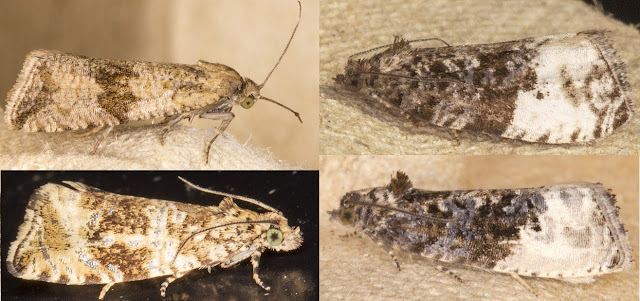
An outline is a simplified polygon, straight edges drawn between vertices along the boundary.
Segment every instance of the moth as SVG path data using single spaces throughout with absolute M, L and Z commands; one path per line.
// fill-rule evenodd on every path
M 258 274 L 260 257 L 265 250 L 288 251 L 297 249 L 302 244 L 302 233 L 298 227 L 291 227 L 281 212 L 266 204 L 250 198 L 204 189 L 180 178 L 193 188 L 205 192 L 225 196 L 218 206 L 199 206 L 190 204 L 111 193 L 76 182 L 63 182 L 67 186 L 50 183 L 38 188 L 32 195 L 26 210 L 24 222 L 19 228 L 16 240 L 10 245 L 6 262 L 8 272 L 19 278 L 72 285 L 105 284 L 98 298 L 103 299 L 108 290 L 117 283 L 168 276 L 159 289 L 163 298 L 169 284 L 194 269 L 219 267 L 228 268 L 250 257 L 253 268 L 253 279 L 259 286 L 268 291 L 270 287 L 264 284 Z M 236 206 L 234 199 L 251 203 L 268 211 L 264 213 L 259 213 Z
M 399 269 L 400 265 L 393 252 L 415 254 L 441 262 L 472 267 L 490 271 L 510 274 L 533 292 L 519 276 L 550 278 L 579 283 L 592 282 L 594 276 L 622 271 L 630 267 L 632 252 L 624 227 L 619 218 L 614 195 L 600 184 L 580 183 L 517 189 L 434 191 L 415 189 L 405 172 L 397 172 L 388 185 L 349 192 L 341 199 L 339 209 L 329 212 L 332 219 L 355 229 L 383 247 L 391 256 Z
M 292 112 L 302 122 L 299 113 L 267 97 L 260 95 L 260 91 L 280 62 L 289 47 L 297 29 L 301 18 L 301 5 L 299 1 L 298 21 L 282 54 L 263 82 L 259 84 L 241 75 L 232 68 L 222 64 L 199 61 L 194 65 L 166 63 L 116 60 L 93 58 L 50 50 L 35 50 L 28 54 L 16 83 L 8 95 L 5 120 L 10 129 L 32 132 L 54 132 L 90 129 L 86 134 L 93 134 L 105 128 L 103 136 L 92 149 L 94 153 L 101 142 L 115 126 L 141 120 L 146 120 L 163 117 L 164 128 L 160 137 L 162 144 L 167 133 L 180 121 L 197 117 L 221 121 L 216 133 L 206 146 L 205 157 L 207 163 L 212 144 L 236 116 L 231 111 L 236 104 L 248 110 L 260 99 L 279 105 Z
M 530 142 L 553 144 L 585 143 L 608 135 L 628 121 L 633 113 L 624 65 L 618 58 L 607 37 L 606 32 L 593 30 L 570 34 L 546 36 L 491 44 L 452 46 L 439 39 L 425 39 L 410 41 L 398 37 L 390 44 L 352 55 L 347 62 L 344 73 L 336 76 L 335 81 L 341 87 L 366 93 L 392 110 L 399 110 L 418 126 L 435 126 L 456 131 L 460 130 L 475 135 L 486 135 Z M 410 43 L 438 40 L 447 46 L 430 48 L 412 48 Z

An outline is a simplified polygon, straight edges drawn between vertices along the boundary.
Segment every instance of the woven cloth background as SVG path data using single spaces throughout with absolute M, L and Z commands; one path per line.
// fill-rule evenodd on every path
M 320 165 L 320 300 L 638 300 L 638 156 L 429 156 L 420 156 L 321 156 Z M 627 229 L 635 260 L 628 271 L 596 277 L 593 284 L 572 284 L 561 281 L 530 278 L 522 278 L 538 293 L 539 299 L 532 295 L 508 275 L 488 272 L 460 266 L 445 266 L 465 280 L 462 284 L 435 269 L 436 265 L 433 261 L 405 254 L 398 254 L 402 270 L 398 271 L 390 257 L 383 249 L 367 238 L 360 239 L 355 236 L 347 239 L 338 236 L 352 233 L 352 228 L 344 227 L 338 222 L 330 221 L 326 211 L 336 209 L 342 196 L 347 192 L 358 189 L 388 185 L 391 174 L 397 170 L 404 170 L 417 188 L 436 190 L 508 188 L 529 187 L 580 181 L 601 182 L 616 195 L 621 218 Z
M 349 55 L 392 42 L 394 35 L 402 35 L 408 39 L 436 37 L 443 39 L 453 45 L 488 43 L 513 40 L 530 37 L 577 32 L 592 29 L 611 30 L 611 40 L 620 57 L 627 65 L 628 80 L 632 88 L 632 101 L 637 102 L 640 85 L 640 34 L 637 29 L 608 17 L 586 4 L 576 0 L 566 1 L 544 0 L 531 1 L 521 0 L 483 0 L 479 1 L 445 0 L 412 1 L 406 0 L 378 1 L 374 0 L 321 1 L 320 40 L 320 119 L 320 154 L 569 154 L 637 154 L 640 137 L 640 114 L 636 114 L 630 121 L 611 135 L 591 145 L 568 147 L 517 142 L 504 139 L 497 141 L 485 138 L 479 140 L 468 134 L 461 135 L 460 145 L 442 135 L 435 129 L 422 129 L 420 133 L 412 133 L 402 116 L 387 112 L 376 104 L 368 105 L 363 95 L 334 89 L 332 78 L 343 71 Z
M 0 167 L 4 169 L 25 170 L 40 169 L 59 170 L 63 169 L 76 170 L 90 169 L 97 170 L 113 170 L 136 169 L 143 170 L 216 169 L 240 170 L 247 169 L 294 169 L 301 168 L 276 159 L 267 149 L 245 145 L 228 133 L 224 133 L 217 138 L 210 153 L 209 164 L 205 164 L 205 150 L 208 142 L 216 132 L 215 128 L 197 128 L 186 125 L 180 125 L 167 134 L 164 146 L 160 142 L 161 127 L 151 125 L 141 126 L 120 126 L 115 128 L 100 145 L 95 154 L 90 153 L 99 139 L 103 137 L 102 132 L 78 139 L 76 132 L 46 133 L 27 133 L 8 129 L 5 123 L 0 123 Z

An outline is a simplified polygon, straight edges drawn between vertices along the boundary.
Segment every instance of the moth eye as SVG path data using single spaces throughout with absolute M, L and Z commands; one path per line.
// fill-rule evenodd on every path
M 345 225 L 352 225 L 354 222 L 354 213 L 353 209 L 345 209 L 341 211 L 340 212 L 340 218 L 341 222 Z
M 241 103 L 241 105 L 244 109 L 248 109 L 250 108 L 254 105 L 255 101 L 256 100 L 252 97 L 245 97 Z
M 348 83 L 346 86 L 347 89 L 351 91 L 358 91 L 363 87 L 363 83 L 361 79 L 358 77 L 354 77 L 356 76 L 349 78 Z
M 281 244 L 283 240 L 283 236 L 281 231 L 278 229 L 273 228 L 275 229 L 269 229 L 267 232 L 267 239 L 268 243 L 272 246 L 277 246 Z

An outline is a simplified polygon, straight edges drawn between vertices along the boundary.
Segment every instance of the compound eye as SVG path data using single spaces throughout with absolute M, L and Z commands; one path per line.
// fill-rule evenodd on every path
M 283 236 L 282 232 L 278 229 L 272 228 L 274 229 L 269 229 L 267 232 L 267 242 L 272 246 L 277 246 L 281 244 L 283 240 Z
M 252 107 L 254 105 L 255 101 L 256 100 L 252 97 L 246 97 L 242 100 L 241 105 L 244 109 L 248 109 Z
M 354 214 L 354 210 L 349 208 L 350 209 L 345 209 L 341 211 L 340 210 L 339 217 L 341 221 L 344 225 L 350 225 L 354 224 L 355 218 Z

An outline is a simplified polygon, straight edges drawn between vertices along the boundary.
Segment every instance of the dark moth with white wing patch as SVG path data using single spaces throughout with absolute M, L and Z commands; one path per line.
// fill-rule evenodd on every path
M 630 267 L 632 253 L 623 224 L 619 220 L 614 195 L 600 184 L 580 183 L 518 189 L 484 190 L 434 191 L 414 189 L 406 173 L 398 172 L 387 186 L 357 190 L 348 193 L 341 199 L 339 209 L 329 212 L 332 218 L 364 234 L 384 248 L 400 266 L 392 251 L 397 251 L 418 255 L 447 263 L 459 264 L 496 272 L 508 273 L 520 280 L 517 275 L 533 277 L 553 278 L 573 282 L 592 282 L 594 276 L 621 271 Z
M 8 95 L 5 120 L 10 129 L 32 132 L 55 132 L 85 129 L 92 129 L 86 134 L 92 134 L 105 128 L 103 136 L 96 144 L 93 153 L 115 125 L 163 117 L 166 125 L 160 136 L 162 143 L 168 131 L 180 121 L 197 117 L 222 121 L 217 132 L 207 145 L 204 156 L 207 163 L 212 144 L 236 116 L 231 111 L 234 106 L 239 105 L 246 109 L 251 108 L 255 102 L 261 99 L 274 103 L 292 112 L 302 121 L 298 113 L 271 99 L 260 95 L 260 91 L 280 62 L 287 50 L 299 25 L 301 14 L 301 3 L 298 20 L 291 36 L 280 58 L 261 84 L 257 84 L 226 65 L 201 61 L 194 65 L 167 63 L 116 60 L 93 58 L 50 50 L 35 50 L 28 54 L 16 83 Z
M 218 206 L 201 206 L 176 202 L 110 193 L 76 182 L 64 182 L 67 186 L 50 183 L 38 188 L 30 198 L 23 224 L 19 228 L 17 238 L 10 246 L 6 263 L 8 272 L 19 278 L 72 285 L 105 284 L 99 298 L 103 298 L 111 286 L 117 283 L 147 279 L 162 276 L 169 276 L 159 288 L 163 298 L 169 284 L 194 269 L 219 267 L 227 268 L 249 258 L 253 266 L 253 280 L 265 290 L 271 289 L 259 279 L 258 271 L 261 255 L 265 250 L 286 251 L 297 249 L 302 244 L 302 234 L 299 228 L 289 226 L 287 220 L 280 211 L 253 199 L 204 189 L 184 181 L 199 190 L 225 196 Z M 236 206 L 234 199 L 250 202 L 269 211 L 265 213 L 259 213 Z
M 351 90 L 362 90 L 391 109 L 398 109 L 419 125 L 423 122 L 444 128 L 525 141 L 554 144 L 583 143 L 608 135 L 629 120 L 633 112 L 624 68 L 603 31 L 587 31 L 574 34 L 556 35 L 490 44 L 423 48 L 412 48 L 409 43 L 436 39 L 409 41 L 398 38 L 391 44 L 353 55 L 349 58 L 344 74 L 335 78 L 337 84 Z M 367 58 L 359 59 L 353 57 L 365 55 L 379 49 L 384 50 Z

